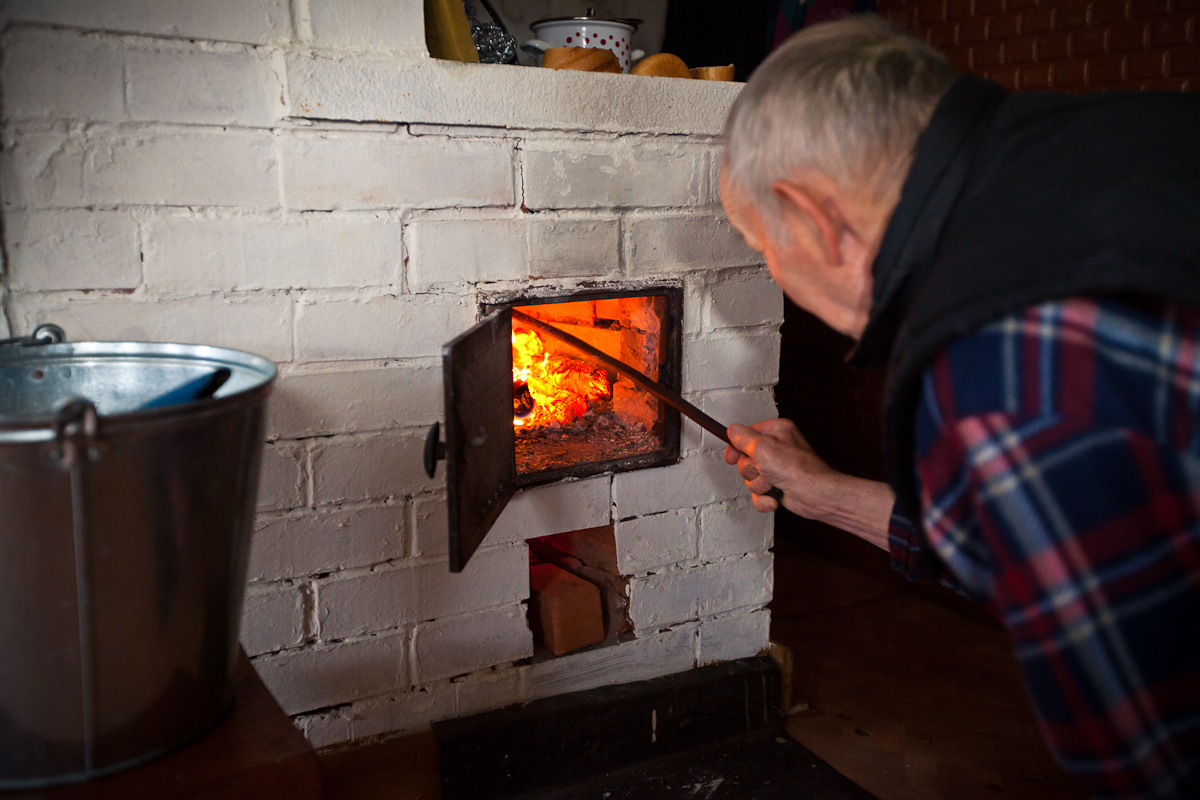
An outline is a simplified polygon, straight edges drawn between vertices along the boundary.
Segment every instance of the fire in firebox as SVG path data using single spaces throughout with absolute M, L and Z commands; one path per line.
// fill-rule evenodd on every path
M 547 344 L 539 332 L 513 323 L 512 352 L 514 395 L 514 425 L 518 427 L 557 426 L 570 424 L 612 399 L 612 382 L 606 369 L 559 351 L 547 350 Z
M 424 451 L 425 472 L 433 477 L 437 459 L 446 458 L 449 548 L 451 571 L 461 571 L 517 489 L 562 480 L 668 465 L 678 462 L 680 450 L 680 416 L 676 405 L 658 400 L 664 389 L 679 394 L 682 357 L 682 286 L 642 286 L 631 291 L 588 289 L 563 297 L 500 297 L 482 307 L 484 319 L 443 347 L 443 373 L 446 441 L 442 444 L 438 422 L 431 426 Z M 627 376 L 629 367 L 659 386 L 651 395 Z M 564 332 L 575 338 L 576 346 L 562 343 Z M 619 360 L 621 367 L 610 365 L 606 358 Z
M 598 467 L 631 458 L 635 462 L 662 459 L 665 449 L 673 450 L 675 423 L 665 427 L 665 407 L 626 378 L 558 340 L 514 319 L 512 326 L 512 365 L 514 448 L 518 477 L 536 474 L 594 474 Z M 662 294 L 603 296 L 597 299 L 531 303 L 514 306 L 526 314 L 567 331 L 603 351 L 655 376 L 675 351 L 669 297 Z

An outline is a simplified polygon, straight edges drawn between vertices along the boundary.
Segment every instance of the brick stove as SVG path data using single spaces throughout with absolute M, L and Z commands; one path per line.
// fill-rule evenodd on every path
M 661 676 L 756 653 L 767 644 L 772 577 L 771 518 L 753 512 L 738 475 L 723 463 L 720 443 L 687 421 L 679 428 L 679 460 L 629 471 L 570 475 L 516 492 L 460 575 L 449 572 L 445 481 L 425 477 L 420 464 L 427 428 L 442 418 L 440 347 L 478 322 L 491 304 L 525 298 L 667 286 L 679 292 L 679 376 L 681 393 L 720 421 L 753 421 L 773 416 L 783 298 L 726 220 L 717 195 L 720 125 L 739 85 L 436 62 L 425 55 L 421 2 L 405 0 L 384 7 L 341 0 L 249 0 L 200 15 L 187 0 L 161 0 L 145 15 L 130 15 L 121 2 L 12 3 L 4 8 L 3 129 L 4 313 L 15 334 L 52 319 L 72 338 L 203 342 L 255 351 L 281 366 L 270 415 L 242 641 L 260 675 L 310 741 L 319 746 L 424 728 L 432 722 L 567 692 Z M 557 657 L 536 656 L 528 615 L 530 540 L 605 530 L 608 572 L 623 586 L 627 628 L 599 644 Z
M 680 384 L 682 287 L 659 286 L 628 290 L 579 292 L 566 296 L 534 296 L 485 305 L 486 318 L 443 348 L 445 443 L 439 442 L 441 425 L 435 422 L 428 435 L 424 455 L 426 473 L 433 478 L 436 460 L 446 458 L 450 570 L 459 573 L 517 489 L 561 480 L 673 464 L 680 455 L 680 412 L 634 384 L 626 374 L 533 326 L 538 321 L 607 355 L 676 394 Z

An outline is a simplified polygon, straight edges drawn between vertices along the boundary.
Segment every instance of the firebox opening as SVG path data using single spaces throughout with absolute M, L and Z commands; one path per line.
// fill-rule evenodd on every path
M 513 348 L 513 426 L 517 483 L 524 486 L 556 480 L 674 463 L 679 453 L 679 413 L 637 386 L 630 379 L 536 329 L 514 320 L 512 326 Z M 679 387 L 680 313 L 681 291 L 675 287 L 665 287 L 651 291 L 574 295 L 568 298 L 541 298 L 520 300 L 512 307 L 573 335 L 677 391 Z
M 632 634 L 627 612 L 627 578 L 618 574 L 613 525 L 607 525 L 528 540 L 530 559 L 530 598 L 528 608 L 529 623 L 534 635 L 536 661 L 563 655 L 589 647 L 611 645 L 630 638 Z

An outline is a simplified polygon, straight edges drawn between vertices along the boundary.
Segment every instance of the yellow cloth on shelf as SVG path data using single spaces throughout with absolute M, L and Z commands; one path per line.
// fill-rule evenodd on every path
M 470 26 L 461 0 L 424 0 L 425 34 L 427 47 L 432 57 L 465 62 L 479 62 L 479 57 L 471 35 Z

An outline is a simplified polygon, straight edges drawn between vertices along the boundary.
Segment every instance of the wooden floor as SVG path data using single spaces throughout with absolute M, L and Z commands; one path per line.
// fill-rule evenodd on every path
M 785 727 L 800 743 L 881 800 L 960 800 L 1014 798 L 1025 800 L 1075 800 L 1088 794 L 1053 762 L 1039 735 L 1003 632 L 977 613 L 876 571 L 857 569 L 802 548 L 783 536 L 777 538 L 772 637 L 792 649 L 794 660 L 794 704 L 808 703 L 808 710 L 789 716 Z M 329 800 L 432 800 L 439 797 L 437 749 L 430 733 L 366 747 L 324 754 L 321 759 Z
M 1071 800 L 1088 797 L 1088 791 L 1056 764 L 1042 741 L 1004 631 L 946 589 L 947 598 L 888 577 L 865 573 L 805 550 L 782 538 L 777 539 L 775 599 L 772 605 L 772 637 L 792 648 L 794 660 L 794 703 L 809 703 L 809 710 L 789 716 L 784 726 L 800 743 L 881 800 L 967 800 L 1006 797 L 1028 800 Z

